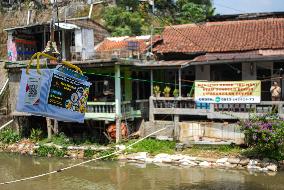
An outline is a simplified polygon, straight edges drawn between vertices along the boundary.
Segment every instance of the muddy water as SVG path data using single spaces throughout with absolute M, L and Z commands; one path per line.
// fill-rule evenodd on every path
M 246 189 L 251 190 L 269 190 L 284 189 L 284 172 L 279 172 L 274 176 L 270 176 L 262 174 L 251 174 L 244 170 L 207 169 L 203 168 L 185 168 L 169 166 L 164 166 L 137 164 L 128 164 L 116 162 L 98 162 L 92 163 L 59 173 L 52 175 L 28 181 L 5 185 L 0 186 L 0 190 L 80 190 L 103 189 L 110 190 L 114 189 L 123 190 L 157 190 L 161 189 L 178 190 L 185 190 L 189 189 L 198 190 L 214 189 L 235 190 L 242 190 Z M 66 159 L 44 158 L 37 158 L 10 154 L 0 153 L 0 181 L 3 182 L 39 174 L 50 171 L 79 162 Z

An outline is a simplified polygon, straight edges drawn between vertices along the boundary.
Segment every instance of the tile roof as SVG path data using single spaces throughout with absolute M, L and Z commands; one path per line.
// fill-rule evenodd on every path
M 127 50 L 128 48 L 128 42 L 138 42 L 139 46 L 139 52 L 142 53 L 146 51 L 149 46 L 150 48 L 150 37 L 144 36 L 144 39 L 143 36 L 132 37 L 124 36 L 126 37 L 108 38 L 107 38 L 96 47 L 96 51 L 99 52 L 104 52 L 116 50 Z M 157 42 L 160 38 L 158 35 L 153 37 L 153 43 Z
M 158 53 L 171 53 L 175 52 L 182 53 L 194 53 L 207 52 L 211 53 L 216 52 L 225 52 L 248 51 L 262 49 L 279 49 L 284 48 L 284 18 L 267 18 L 269 19 L 249 20 L 232 21 L 214 22 L 209 22 L 197 25 L 195 24 L 191 24 L 171 26 L 166 27 L 162 35 L 163 42 L 155 47 L 154 51 Z

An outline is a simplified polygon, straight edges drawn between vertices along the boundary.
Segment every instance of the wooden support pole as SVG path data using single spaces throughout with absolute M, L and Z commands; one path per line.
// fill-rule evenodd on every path
M 153 71 L 151 68 L 150 73 L 150 80 L 151 92 L 151 96 L 153 96 Z
M 150 122 L 154 122 L 154 101 L 153 103 L 154 98 L 151 96 L 149 99 L 149 120 Z
M 179 115 L 174 115 L 174 138 L 177 142 L 179 139 L 180 134 L 179 121 Z
M 48 139 L 51 139 L 52 137 L 52 126 L 51 119 L 47 117 L 46 119 L 47 127 Z
M 181 68 L 179 68 L 178 72 L 178 76 L 179 78 L 178 77 L 179 83 L 179 97 L 181 97 Z
M 120 71 L 120 65 L 115 65 L 115 103 L 116 121 L 116 143 L 120 142 L 121 138 L 121 88 Z
M 58 121 L 56 120 L 54 120 L 53 130 L 54 134 L 58 134 L 59 130 L 58 132 Z

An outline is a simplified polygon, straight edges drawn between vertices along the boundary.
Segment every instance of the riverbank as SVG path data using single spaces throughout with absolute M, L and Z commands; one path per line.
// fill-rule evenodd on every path
M 75 159 L 90 159 L 105 156 L 119 150 L 122 152 L 118 155 L 109 157 L 109 159 L 122 161 L 123 162 L 153 164 L 166 166 L 193 167 L 219 168 L 236 169 L 246 169 L 252 172 L 263 172 L 271 175 L 275 172 L 284 169 L 283 161 L 278 161 L 266 158 L 262 159 L 251 159 L 240 154 L 244 150 L 237 148 L 224 148 L 224 147 L 217 149 L 191 147 L 180 150 L 175 149 L 178 145 L 172 142 L 163 142 L 152 140 L 147 140 L 150 142 L 145 142 L 148 146 L 139 145 L 128 150 L 125 150 L 126 146 L 131 142 L 125 143 L 127 144 L 105 146 L 91 145 L 83 145 L 77 146 L 73 145 L 67 146 L 58 145 L 53 143 L 47 143 L 43 144 L 35 143 L 28 139 L 24 139 L 16 143 L 10 144 L 0 144 L 0 151 L 17 153 L 26 155 L 48 157 L 61 157 Z M 163 148 L 158 149 L 158 145 Z M 140 149 L 144 152 L 139 152 Z

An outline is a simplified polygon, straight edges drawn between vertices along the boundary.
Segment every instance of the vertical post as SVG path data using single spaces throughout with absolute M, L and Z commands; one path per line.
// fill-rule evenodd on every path
M 178 73 L 178 74 L 179 80 L 178 78 L 179 82 L 179 97 L 181 97 L 181 68 L 179 68 Z
M 128 68 L 124 73 L 125 73 L 124 82 L 125 86 L 124 84 L 125 88 L 125 100 L 128 101 L 132 100 L 132 80 L 128 79 L 131 77 L 131 72 Z
M 44 24 L 44 28 L 43 41 L 43 48 L 44 50 L 47 42 L 46 41 L 46 26 Z
M 48 135 L 48 139 L 51 139 L 52 137 L 52 128 L 51 119 L 47 117 L 46 116 L 47 129 Z
M 177 142 L 179 139 L 180 132 L 179 125 L 179 115 L 174 115 L 174 137 Z
M 58 134 L 58 122 L 59 121 L 55 120 L 54 121 L 53 131 L 55 135 Z
M 153 100 L 154 100 L 152 96 L 149 98 L 149 120 L 150 122 L 154 122 L 154 104 Z
M 115 64 L 115 100 L 116 122 L 116 143 L 118 143 L 121 139 L 121 106 L 121 88 L 120 71 L 120 65 Z
M 66 60 L 66 48 L 65 44 L 66 46 L 65 41 L 65 31 L 63 28 L 62 33 L 62 43 L 61 47 L 62 57 L 63 60 Z
M 153 71 L 151 68 L 150 73 L 150 84 L 151 92 L 151 96 L 153 96 Z

